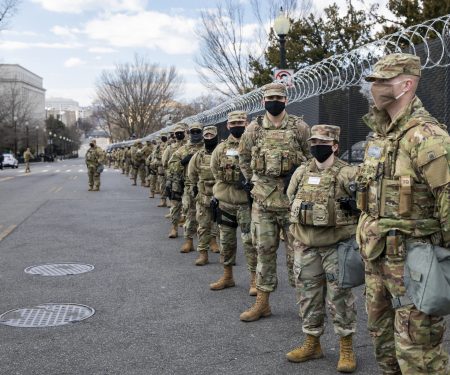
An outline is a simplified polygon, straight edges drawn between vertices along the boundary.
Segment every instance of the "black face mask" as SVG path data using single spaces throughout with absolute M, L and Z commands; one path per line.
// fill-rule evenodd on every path
M 213 151 L 217 145 L 218 143 L 218 138 L 217 136 L 211 139 L 204 139 L 205 147 L 205 149 L 209 152 Z
M 94 143 L 90 143 L 90 147 L 93 148 L 94 147 Z
M 321 163 L 327 160 L 333 153 L 332 146 L 330 145 L 314 145 L 310 147 L 310 149 L 311 153 L 316 160 Z
M 198 143 L 202 141 L 203 137 L 201 132 L 199 133 L 192 133 L 190 134 L 190 138 L 192 143 Z
M 167 142 L 167 137 L 163 136 L 165 137 L 161 137 L 161 141 L 163 142 Z
M 240 138 L 244 132 L 245 130 L 245 126 L 236 126 L 234 127 L 230 127 L 229 132 L 236 138 Z
M 265 101 L 265 108 L 267 112 L 274 116 L 277 116 L 282 113 L 285 108 L 285 102 L 275 101 Z
M 176 132 L 175 135 L 176 139 L 179 140 L 183 140 L 185 137 L 185 133 L 183 132 Z

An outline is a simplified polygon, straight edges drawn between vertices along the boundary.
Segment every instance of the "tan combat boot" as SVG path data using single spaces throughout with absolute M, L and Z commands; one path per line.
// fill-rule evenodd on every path
M 250 284 L 249 295 L 251 296 L 255 296 L 257 295 L 256 282 L 256 272 L 251 272 L 251 277 Z
M 210 284 L 210 289 L 213 290 L 220 290 L 231 287 L 234 287 L 235 285 L 232 272 L 232 266 L 224 266 L 224 273 L 222 277 L 219 280 L 214 283 Z
M 177 238 L 178 236 L 178 227 L 175 225 L 173 225 L 168 236 L 168 238 Z
M 155 193 L 152 191 L 151 193 L 150 191 L 149 198 L 154 198 L 155 197 Z
M 133 180 L 132 186 L 136 186 L 137 185 L 136 181 Z
M 181 248 L 180 252 L 183 253 L 190 253 L 188 252 L 194 251 L 193 240 L 192 238 L 187 238 Z
M 203 266 L 209 263 L 208 259 L 208 255 L 207 251 L 201 251 L 200 250 L 199 255 L 195 262 L 195 265 L 199 266 Z
M 210 249 L 212 253 L 219 253 L 220 251 L 219 246 L 217 242 L 215 237 L 213 236 L 212 235 L 209 245 L 210 245 Z
M 161 198 L 161 201 L 159 205 L 156 206 L 158 207 L 167 207 L 166 198 Z
M 185 223 L 185 218 L 183 215 L 180 219 L 179 224 L 178 223 L 179 227 L 183 227 Z
M 271 315 L 271 311 L 269 303 L 269 299 L 270 293 L 258 290 L 257 293 L 257 297 L 254 305 L 249 309 L 243 312 L 240 316 L 240 321 L 250 322 L 258 320 L 262 317 L 267 317 Z
M 297 362 L 295 363 L 303 362 L 314 359 L 318 359 L 323 357 L 323 354 L 320 343 L 320 337 L 318 337 L 307 334 L 306 338 L 302 346 L 296 348 L 286 354 L 286 358 L 291 362 Z
M 169 213 L 171 212 L 167 213 L 164 217 L 168 219 L 172 218 L 171 217 L 171 213 Z
M 337 367 L 337 371 L 345 373 L 353 373 L 356 369 L 356 358 L 355 354 L 353 350 L 352 341 L 352 334 L 340 338 L 340 352 L 339 361 Z

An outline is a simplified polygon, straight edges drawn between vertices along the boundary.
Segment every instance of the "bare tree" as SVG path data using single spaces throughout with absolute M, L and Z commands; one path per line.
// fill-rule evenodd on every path
M 179 90 L 182 81 L 174 67 L 162 68 L 158 65 L 150 63 L 144 58 L 136 55 L 132 63 L 118 64 L 113 71 L 103 71 L 96 87 L 96 93 L 101 108 L 98 112 L 106 122 L 107 126 L 114 125 L 125 131 L 128 136 L 135 135 L 140 138 L 161 128 L 163 117 L 168 114 L 170 104 Z
M 16 14 L 20 0 L 0 0 L 0 30 L 5 28 L 8 24 L 9 20 Z
M 310 11 L 312 4 L 312 0 L 269 0 L 263 1 L 251 0 L 251 8 L 255 22 L 246 24 L 245 13 L 246 5 L 240 0 L 219 0 L 214 11 L 201 11 L 201 21 L 196 33 L 200 43 L 200 55 L 196 58 L 197 70 L 201 83 L 208 89 L 227 97 L 244 94 L 250 91 L 254 88 L 250 78 L 251 74 L 250 65 L 250 55 L 253 59 L 261 59 L 268 44 L 270 26 L 271 22 L 278 14 L 280 7 L 293 17 L 297 17 Z

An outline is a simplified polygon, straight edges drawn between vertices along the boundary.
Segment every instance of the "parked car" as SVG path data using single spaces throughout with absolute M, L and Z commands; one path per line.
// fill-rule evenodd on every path
M 17 159 L 15 158 L 13 154 L 3 154 L 3 159 L 2 166 L 5 167 L 18 168 L 19 163 Z

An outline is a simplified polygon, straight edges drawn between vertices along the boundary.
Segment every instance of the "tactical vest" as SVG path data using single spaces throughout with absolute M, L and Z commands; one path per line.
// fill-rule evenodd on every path
M 269 129 L 263 128 L 262 123 L 263 116 L 257 117 L 258 128 L 256 129 L 257 135 L 257 144 L 251 148 L 251 161 L 250 166 L 255 174 L 271 177 L 282 177 L 288 174 L 294 166 L 300 165 L 307 158 L 299 158 L 299 150 L 295 150 L 295 146 L 299 144 L 296 140 L 297 136 L 296 121 L 295 117 L 289 116 L 286 128 L 276 129 Z
M 198 183 L 199 197 L 199 202 L 206 206 L 209 206 L 211 198 L 213 195 L 213 187 L 215 183 L 215 179 L 211 169 L 211 154 L 207 153 L 205 149 L 199 151 L 198 157 L 199 159 L 199 179 Z
M 426 122 L 438 125 L 435 119 L 429 116 L 412 117 L 402 131 L 384 136 L 377 135 L 370 140 L 366 147 L 364 163 L 361 167 L 357 180 L 357 204 L 359 209 L 375 218 L 405 219 L 410 220 L 428 219 L 432 218 L 435 210 L 435 200 L 428 186 L 414 181 L 412 174 L 414 170 L 413 163 L 420 167 L 422 162 L 412 155 L 402 159 L 403 163 L 397 163 L 401 151 L 400 146 L 400 141 L 409 130 Z
M 95 148 L 90 148 L 86 153 L 85 157 L 86 161 L 91 162 L 97 162 L 98 158 Z
M 226 141 L 225 142 L 220 158 L 217 174 L 218 174 L 218 179 L 226 183 L 233 184 L 239 182 L 240 178 L 239 155 L 237 149 L 230 142 Z
M 336 188 L 338 174 L 343 167 L 348 166 L 348 164 L 340 160 L 336 161 L 333 166 L 321 172 L 310 171 L 310 167 L 314 160 L 311 160 L 307 166 L 297 189 L 297 193 L 293 202 L 291 209 L 291 222 L 305 225 L 335 227 L 356 224 L 358 220 L 358 215 L 353 214 L 347 210 L 341 209 L 340 199 L 349 197 L 340 195 Z

